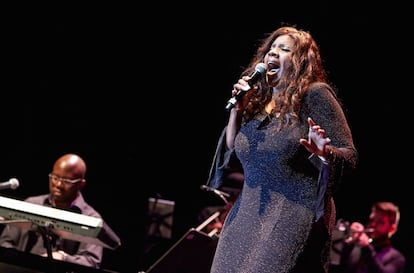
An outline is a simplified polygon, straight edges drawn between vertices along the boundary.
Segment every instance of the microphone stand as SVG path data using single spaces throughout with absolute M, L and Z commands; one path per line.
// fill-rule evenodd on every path
M 55 243 L 55 240 L 53 234 L 52 227 L 53 229 L 53 224 L 49 224 L 45 227 L 37 226 L 37 229 L 41 235 L 43 239 L 44 243 L 44 247 L 46 248 L 47 254 L 47 258 L 50 262 L 52 266 L 52 272 L 55 273 L 57 272 L 55 263 L 52 252 L 52 248 Z
M 221 198 L 224 202 L 226 205 L 230 202 L 226 199 L 230 197 L 230 194 L 227 193 L 216 189 L 205 185 L 201 185 L 200 187 L 202 190 L 211 191 Z

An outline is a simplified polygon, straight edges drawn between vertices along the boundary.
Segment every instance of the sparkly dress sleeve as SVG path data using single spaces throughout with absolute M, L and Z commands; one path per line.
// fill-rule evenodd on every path
M 207 185 L 213 188 L 219 188 L 223 183 L 227 174 L 231 172 L 237 171 L 242 172 L 242 168 L 240 162 L 237 157 L 235 153 L 234 149 L 228 149 L 225 142 L 226 134 L 226 128 L 225 126 L 219 137 L 215 152 L 209 172 L 209 175 L 206 184 Z

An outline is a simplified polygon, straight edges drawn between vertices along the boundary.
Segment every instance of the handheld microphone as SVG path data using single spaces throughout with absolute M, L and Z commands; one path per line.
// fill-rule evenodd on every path
M 18 179 L 14 178 L 9 179 L 8 181 L 0 183 L 0 190 L 7 189 L 13 189 L 13 190 L 17 188 L 18 186 L 19 188 L 19 183 Z
M 264 63 L 258 63 L 255 67 L 255 68 L 254 72 L 250 75 L 250 80 L 249 78 L 248 83 L 250 87 L 258 81 L 266 71 L 268 66 Z M 236 104 L 244 95 L 248 90 L 247 91 L 239 90 L 233 97 L 229 99 L 225 108 L 228 111 L 232 109 Z

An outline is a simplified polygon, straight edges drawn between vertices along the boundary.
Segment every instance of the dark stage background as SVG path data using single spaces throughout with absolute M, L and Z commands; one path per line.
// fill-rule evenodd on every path
M 126 5 L 93 6 L 15 7 L 5 10 L 6 17 L 2 19 L 2 88 L 0 104 L 1 133 L 0 152 L 0 180 L 5 181 L 12 177 L 19 178 L 20 186 L 17 190 L 3 190 L 2 195 L 19 198 L 47 192 L 49 173 L 55 160 L 64 153 L 73 152 L 82 155 L 88 164 L 87 185 L 83 192 L 86 200 L 96 208 L 122 240 L 122 246 L 115 250 L 105 250 L 104 268 L 127 273 L 145 269 L 190 228 L 197 225 L 197 213 L 203 206 L 220 203 L 217 197 L 199 189 L 205 183 L 217 140 L 227 118 L 224 108 L 234 83 L 254 52 L 259 40 L 284 22 L 294 24 L 311 32 L 320 45 L 330 79 L 338 88 L 360 155 L 360 164 L 356 173 L 345 178 L 336 196 L 338 217 L 350 221 L 366 221 L 372 201 L 389 200 L 399 204 L 401 212 L 400 228 L 393 242 L 408 258 L 409 272 L 413 269 L 411 235 L 413 227 L 409 211 L 411 173 L 411 145 L 406 144 L 412 115 L 407 107 L 406 87 L 410 78 L 406 69 L 408 43 L 401 34 L 411 32 L 403 23 L 386 19 L 392 13 L 390 6 L 376 8 L 376 13 L 352 4 L 316 3 L 286 6 L 276 3 L 225 11 L 220 6 L 182 6 L 164 7 L 160 10 Z M 172 238 L 147 251 L 146 228 L 149 221 L 147 213 L 147 198 L 153 196 L 176 201 Z

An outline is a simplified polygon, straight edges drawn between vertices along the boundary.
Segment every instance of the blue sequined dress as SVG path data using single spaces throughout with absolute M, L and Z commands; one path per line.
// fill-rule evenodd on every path
M 245 181 L 240 195 L 227 217 L 219 239 L 210 273 L 273 273 L 304 272 L 313 273 L 326 272 L 328 265 L 328 255 L 331 231 L 335 224 L 335 209 L 332 195 L 345 171 L 355 168 L 357 155 L 350 131 L 343 111 L 331 89 L 325 84 L 314 85 L 304 98 L 300 112 L 300 119 L 296 126 L 276 131 L 277 120 L 267 115 L 260 115 L 242 126 L 236 138 L 234 151 L 226 150 L 224 141 L 225 129 L 220 138 L 208 182 L 210 186 L 219 187 L 222 173 L 235 161 L 239 161 L 243 169 Z M 299 142 L 299 138 L 307 138 L 309 127 L 307 120 L 309 116 L 326 131 L 326 136 L 332 139 L 328 165 L 315 156 L 310 154 Z

